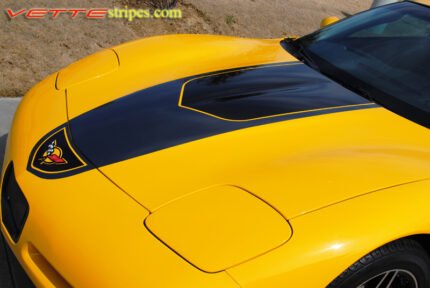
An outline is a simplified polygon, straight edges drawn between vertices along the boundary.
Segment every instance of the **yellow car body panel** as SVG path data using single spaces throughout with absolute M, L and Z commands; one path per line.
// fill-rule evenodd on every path
M 149 230 L 168 246 L 175 247 L 175 251 L 190 262 L 205 271 L 213 273 L 221 271 L 265 253 L 282 245 L 290 239 L 292 232 L 287 220 L 265 202 L 246 191 L 238 187 L 222 185 L 202 190 L 175 201 L 161 208 L 147 218 L 145 223 Z M 236 207 L 242 207 L 239 211 Z
M 54 89 L 57 74 L 53 74 L 38 84 L 29 91 L 23 99 L 17 109 L 8 137 L 8 144 L 6 148 L 4 163 L 9 163 L 13 159 L 16 166 L 17 170 L 25 171 L 27 158 L 35 143 L 40 139 L 40 135 L 44 135 L 56 127 L 67 121 L 67 115 L 66 100 L 64 95 L 64 91 L 58 91 Z M 17 145 L 9 144 L 11 143 L 17 143 Z
M 222 71 L 232 69 L 235 74 L 252 66 L 289 67 L 298 61 L 281 47 L 279 40 L 262 40 L 215 36 L 178 35 L 151 38 L 119 46 L 75 64 L 56 75 L 52 75 L 32 89 L 24 98 L 16 114 L 8 141 L 2 173 L 2 183 L 8 165 L 13 162 L 17 181 L 30 205 L 29 215 L 19 240 L 16 244 L 2 223 L 2 231 L 15 255 L 35 284 L 41 287 L 64 286 L 87 287 L 244 287 L 248 288 L 293 287 L 324 287 L 358 259 L 381 245 L 405 236 L 430 233 L 429 187 L 430 167 L 430 140 L 427 129 L 372 103 L 346 105 L 348 110 L 312 109 L 308 111 L 309 117 L 296 118 L 296 113 L 285 113 L 284 117 L 295 117 L 288 120 L 271 122 L 276 115 L 263 116 L 264 124 L 228 130 L 134 157 L 94 167 L 71 176 L 52 178 L 37 177 L 27 166 L 38 143 L 58 127 L 66 127 L 79 134 L 70 123 L 111 103 L 122 103 L 130 94 L 176 80 L 218 74 Z M 234 259 L 212 251 L 210 261 L 185 259 L 184 253 L 194 257 L 206 246 L 193 242 L 186 252 L 174 250 L 178 245 L 173 237 L 162 235 L 169 225 L 162 219 L 153 228 L 147 229 L 144 222 L 198 192 L 209 188 L 226 185 L 239 187 L 265 202 L 271 210 L 263 213 L 267 219 L 279 212 L 279 217 L 288 222 L 267 221 L 263 230 L 268 234 L 275 233 L 283 225 L 291 226 L 294 235 L 287 242 L 290 231 L 275 241 L 280 245 L 266 245 L 262 236 L 243 241 L 242 249 L 251 253 Z M 219 123 L 237 123 L 197 109 L 189 112 Z M 215 215 L 204 215 L 216 226 L 231 219 L 232 213 L 221 213 L 217 224 Z M 252 215 L 260 206 L 247 205 L 236 208 L 244 215 Z M 184 205 L 188 217 L 200 217 L 192 202 Z M 210 209 L 225 205 L 225 197 L 211 198 Z M 201 230 L 203 239 L 210 238 L 211 226 Z M 178 92 L 175 104 L 177 109 L 183 109 Z M 119 67 L 114 67 L 113 52 L 118 56 Z M 108 143 L 96 143 L 102 151 Z M 83 70 L 84 79 L 74 73 Z M 197 226 L 203 226 L 202 220 L 196 219 Z M 184 234 L 176 241 L 186 241 Z M 243 120 L 244 126 L 254 120 Z
M 88 81 L 95 78 L 99 78 L 104 76 L 115 71 L 119 68 L 119 62 L 118 58 L 116 54 L 113 50 L 103 50 L 70 65 L 64 69 L 59 72 L 56 82 L 56 88 L 59 90 L 63 90 L 79 84 L 83 82 Z
M 22 234 L 18 243 L 14 243 L 3 223 L 1 229 L 6 240 L 24 269 L 37 287 L 117 287 L 122 286 L 133 287 L 239 287 L 225 272 L 217 273 L 205 273 L 188 264 L 184 264 L 184 260 L 167 248 L 145 229 L 143 221 L 149 215 L 148 211 L 95 170 L 80 174 L 76 177 L 48 181 L 25 172 L 29 154 L 35 141 L 41 136 L 67 120 L 66 100 L 64 91 L 55 91 L 55 75 L 51 75 L 32 89 L 23 99 L 16 113 L 8 139 L 2 173 L 2 186 L 5 170 L 9 163 L 13 160 L 17 181 L 31 206 L 26 224 L 27 228 Z M 153 268 L 158 265 L 159 274 L 153 272 Z
M 231 183 L 250 191 L 265 200 L 277 209 L 288 219 L 310 212 L 316 209 L 366 193 L 386 187 L 423 179 L 430 177 L 430 154 L 426 149 L 430 142 L 427 136 L 427 129 L 404 119 L 382 108 L 373 108 L 362 110 L 323 115 L 302 119 L 254 127 L 199 140 L 100 168 L 101 171 L 116 183 L 123 183 L 121 187 L 151 211 L 155 211 L 160 207 L 193 191 L 206 187 Z M 144 181 L 125 181 L 131 177 L 137 179 L 142 176 L 140 167 L 151 167 L 145 174 Z M 351 179 L 356 180 L 352 186 Z M 120 171 L 128 171 L 126 175 Z
M 21 236 L 19 243 L 15 245 L 9 237 L 7 239 L 16 255 L 37 287 L 61 287 L 63 283 L 48 276 L 56 273 L 60 274 L 69 287 L 169 287 L 179 283 L 179 287 L 237 287 L 225 272 L 210 274 L 202 272 L 189 265 L 183 265 L 184 260 L 168 249 L 145 229 L 143 222 L 148 212 L 105 179 L 98 171 L 92 171 L 67 180 L 43 181 L 32 175 L 22 175 L 17 179 L 22 189 L 29 192 L 25 194 L 29 202 L 33 204 L 27 222 L 28 228 Z M 52 267 L 45 268 L 34 256 L 29 247 L 33 247 Z
M 254 260 L 237 267 L 228 270 L 229 274 L 239 281 L 243 287 L 252 288 L 269 287 L 273 288 L 290 287 L 325 287 L 348 267 L 368 253 L 385 244 L 410 235 L 423 235 L 429 233 L 429 212 L 427 207 L 430 196 L 428 192 L 430 181 L 426 180 L 385 189 L 347 201 L 339 205 L 335 205 L 289 220 L 294 230 L 294 235 L 288 243 L 275 251 L 266 254 Z

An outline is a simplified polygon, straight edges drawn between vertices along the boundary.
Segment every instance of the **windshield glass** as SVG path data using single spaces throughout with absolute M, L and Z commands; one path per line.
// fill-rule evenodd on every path
M 430 127 L 430 8 L 422 5 L 409 2 L 404 2 L 374 9 L 357 15 L 297 40 L 292 43 L 293 49 L 306 56 L 300 59 L 305 60 L 310 58 L 313 62 L 311 66 L 341 84 L 399 114 L 423 125 Z

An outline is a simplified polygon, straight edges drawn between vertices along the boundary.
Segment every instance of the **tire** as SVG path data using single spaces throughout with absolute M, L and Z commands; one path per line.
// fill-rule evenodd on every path
M 401 239 L 388 244 L 379 248 L 365 256 L 355 263 L 332 282 L 327 288 L 374 288 L 378 287 L 383 288 L 426 288 L 430 287 L 430 260 L 426 250 L 417 242 L 411 239 Z

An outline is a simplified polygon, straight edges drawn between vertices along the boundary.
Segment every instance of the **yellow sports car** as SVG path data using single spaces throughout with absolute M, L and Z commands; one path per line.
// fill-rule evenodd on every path
M 2 173 L 1 200 L 2 232 L 8 245 L 10 260 L 22 267 L 28 277 L 15 276 L 16 281 L 43 287 L 59 287 L 310 288 L 316 287 L 345 288 L 430 288 L 430 113 L 430 9 L 426 3 L 408 1 L 376 8 L 343 20 L 301 38 L 264 40 L 202 35 L 180 35 L 148 38 L 102 51 L 71 65 L 36 85 L 24 98 L 17 111 L 8 140 Z

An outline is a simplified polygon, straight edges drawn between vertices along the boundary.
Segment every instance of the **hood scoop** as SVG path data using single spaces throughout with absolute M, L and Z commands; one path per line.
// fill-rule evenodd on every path
M 191 79 L 183 85 L 180 106 L 213 116 L 229 120 L 251 120 L 266 117 L 311 110 L 368 103 L 368 101 L 335 83 L 321 74 L 298 62 L 294 62 L 275 66 L 248 68 Z

